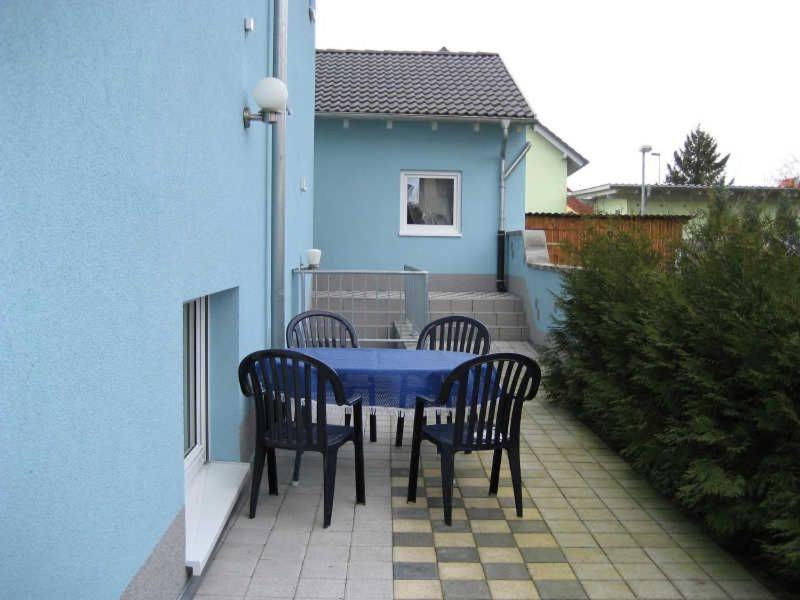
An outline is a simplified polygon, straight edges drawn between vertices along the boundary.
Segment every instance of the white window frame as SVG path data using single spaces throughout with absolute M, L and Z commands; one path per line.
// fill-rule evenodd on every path
M 462 237 L 461 226 L 461 206 L 462 202 L 461 191 L 461 173 L 453 171 L 401 171 L 400 178 L 400 217 L 399 236 Z M 454 188 L 453 225 L 424 225 L 407 223 L 407 180 L 411 177 L 438 179 L 449 179 L 454 181 Z
M 208 297 L 203 297 L 190 302 L 194 305 L 196 314 L 195 327 L 193 333 L 197 349 L 194 360 L 195 418 L 196 435 L 195 444 L 184 458 L 185 480 L 187 484 L 196 476 L 200 469 L 208 461 L 207 424 L 208 390 L 208 344 Z

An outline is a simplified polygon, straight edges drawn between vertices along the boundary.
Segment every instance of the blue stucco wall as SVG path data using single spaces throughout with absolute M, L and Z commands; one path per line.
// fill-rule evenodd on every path
M 0 596 L 11 598 L 115 598 L 122 592 L 183 506 L 182 397 L 182 302 L 202 295 L 235 288 L 238 307 L 238 356 L 266 345 L 266 337 L 269 128 L 259 123 L 243 130 L 240 114 L 256 81 L 269 72 L 270 27 L 266 2 L 224 1 L 195 5 L 165 0 L 109 5 L 95 0 L 36 3 L 8 0 L 0 3 L 0 300 L 0 450 L 5 457 L 0 468 Z M 311 120 L 307 111 L 295 117 L 307 135 L 292 141 L 289 164 L 311 164 Z M 307 26 L 289 43 L 306 51 L 290 63 L 290 91 L 313 50 L 313 29 Z M 311 239 L 308 207 L 292 216 L 287 238 Z M 237 438 L 221 439 L 214 458 L 239 460 Z M 231 425 L 245 412 L 244 398 L 227 398 Z M 294 106 L 310 103 L 307 78 L 304 88 L 292 94 Z M 244 37 L 243 17 L 255 17 L 256 31 Z
M 552 267 L 542 267 L 526 264 L 525 258 L 522 231 L 516 231 L 507 236 L 507 271 L 511 286 L 511 291 L 521 296 L 526 305 L 526 311 L 528 318 L 531 339 L 538 344 L 546 341 L 547 334 L 554 325 L 559 312 L 555 304 L 556 298 L 562 291 L 562 271 Z
M 477 133 L 471 124 L 439 123 L 437 132 L 426 122 L 393 122 L 393 129 L 387 129 L 385 121 L 351 120 L 345 130 L 341 119 L 317 119 L 315 143 L 315 182 L 314 243 L 323 251 L 322 266 L 328 268 L 396 269 L 408 264 L 436 273 L 453 274 L 492 274 L 496 268 L 496 238 L 499 210 L 499 157 L 501 134 L 499 125 L 482 124 Z M 399 237 L 400 173 L 404 170 L 427 170 L 460 171 L 462 175 L 462 237 Z M 518 229 L 524 226 L 524 161 L 507 183 L 507 229 Z M 524 143 L 524 133 L 514 126 L 510 138 L 508 155 L 513 158 Z

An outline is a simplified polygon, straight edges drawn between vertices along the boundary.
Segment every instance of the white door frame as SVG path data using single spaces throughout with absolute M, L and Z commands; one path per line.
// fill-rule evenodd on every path
M 203 297 L 188 303 L 190 312 L 194 311 L 195 317 L 193 330 L 188 332 L 191 338 L 196 342 L 188 344 L 190 348 L 195 348 L 193 370 L 194 379 L 190 383 L 190 390 L 194 390 L 195 414 L 195 445 L 184 458 L 185 482 L 189 483 L 208 459 L 207 427 L 208 381 L 208 297 Z

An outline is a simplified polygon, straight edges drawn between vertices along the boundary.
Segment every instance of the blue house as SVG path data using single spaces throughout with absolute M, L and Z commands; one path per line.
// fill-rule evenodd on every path
M 397 269 L 406 264 L 431 271 L 432 290 L 492 290 L 504 287 L 503 252 L 498 257 L 498 232 L 524 229 L 524 204 L 526 127 L 535 122 L 534 114 L 498 54 L 442 51 L 432 52 L 317 50 L 316 82 L 315 183 L 314 242 L 323 251 L 323 267 L 333 269 Z
M 292 310 L 291 268 L 313 241 L 314 1 L 185 4 L 158 2 L 109 5 L 96 0 L 37 3 L 8 0 L 0 3 L 0 132 L 0 297 L 0 446 L 4 459 L 0 468 L 0 596 L 6 598 L 175 599 L 187 581 L 187 565 L 199 573 L 248 472 L 251 438 L 249 407 L 237 388 L 236 367 L 241 357 L 282 337 L 285 318 Z M 275 122 L 243 126 L 243 108 L 257 109 L 249 92 L 261 78 L 273 74 L 287 82 L 290 111 Z

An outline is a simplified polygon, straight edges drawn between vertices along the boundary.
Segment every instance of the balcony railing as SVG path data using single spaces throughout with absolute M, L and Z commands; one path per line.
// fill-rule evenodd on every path
M 415 342 L 419 331 L 428 321 L 428 272 L 405 265 L 404 270 L 352 270 L 295 268 L 292 273 L 299 279 L 300 312 L 311 309 L 327 310 L 341 314 L 351 321 L 356 328 L 360 341 L 373 345 L 378 345 Z

